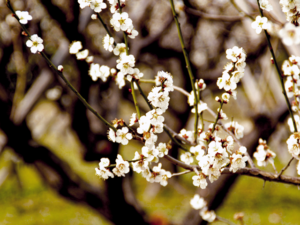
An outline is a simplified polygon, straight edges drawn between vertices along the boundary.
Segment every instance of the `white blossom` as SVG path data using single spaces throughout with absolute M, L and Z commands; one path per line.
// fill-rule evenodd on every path
M 288 45 L 299 44 L 300 42 L 300 27 L 296 27 L 294 24 L 288 23 L 279 31 L 279 36 L 281 37 L 284 44 L 290 46 Z
M 195 194 L 193 198 L 190 201 L 191 206 L 195 209 L 198 210 L 203 208 L 207 205 L 206 201 L 197 194 Z
M 96 13 L 100 13 L 102 10 L 103 9 L 104 9 L 108 6 L 102 1 L 104 0 L 91 0 L 90 3 L 90 8 L 94 10 Z
M 70 44 L 69 48 L 69 52 L 70 54 L 74 54 L 78 53 L 78 51 L 82 49 L 82 43 L 79 41 L 74 41 Z
M 208 209 L 205 209 L 204 207 L 204 209 L 200 211 L 200 216 L 201 216 L 203 220 L 208 221 L 210 223 L 214 221 L 215 221 L 216 217 L 216 215 L 214 211 L 208 211 Z
M 89 53 L 89 50 L 86 49 L 77 53 L 76 54 L 77 60 L 82 60 L 86 59 Z
M 119 30 L 125 31 L 129 28 L 130 28 L 132 24 L 132 20 L 129 18 L 128 17 L 128 13 L 124 12 L 122 13 L 114 13 L 112 19 L 110 21 L 111 24 L 115 30 L 116 31 L 121 31 Z
M 124 144 L 122 145 L 127 145 L 129 141 L 130 140 L 132 139 L 132 135 L 133 134 L 129 133 L 129 129 L 126 127 L 121 128 L 123 129 L 118 129 L 116 133 L 117 137 L 116 138 L 116 142 L 119 143 Z
M 199 188 L 204 189 L 207 187 L 207 181 L 205 175 L 201 173 L 200 175 L 195 175 L 192 177 L 193 181 L 193 185 L 197 187 L 201 187 Z
M 273 10 L 273 9 L 272 5 L 267 1 L 269 0 L 259 0 L 260 8 L 266 10 L 266 11 L 270 11 Z
M 194 161 L 192 156 L 190 152 L 186 152 L 182 154 L 181 155 L 180 157 L 181 161 L 182 161 L 187 164 L 190 164 Z
M 257 16 L 255 21 L 251 24 L 253 29 L 255 29 L 257 34 L 260 34 L 263 29 L 267 30 L 269 26 L 268 19 L 265 17 Z
M 31 52 L 34 53 L 43 51 L 44 47 L 45 46 L 41 43 L 43 43 L 43 39 L 42 39 L 36 34 L 35 34 L 30 37 L 30 38 L 31 39 L 26 42 L 27 47 L 30 47 Z
M 30 15 L 29 14 L 27 11 L 17 11 L 15 12 L 19 19 L 19 22 L 22 24 L 27 24 L 28 20 L 32 20 L 32 16 Z
M 114 48 L 114 38 L 109 36 L 108 33 L 103 39 L 103 43 L 104 49 L 110 51 L 108 52 L 112 52 Z

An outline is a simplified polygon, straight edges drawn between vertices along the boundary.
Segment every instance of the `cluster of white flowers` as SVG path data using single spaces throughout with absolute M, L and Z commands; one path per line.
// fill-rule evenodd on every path
M 269 29 L 271 25 L 270 24 L 268 21 L 269 20 L 265 17 L 257 16 L 255 21 L 251 22 L 253 23 L 251 24 L 253 29 L 255 29 L 257 34 L 260 34 L 263 29 L 265 30 Z
M 298 57 L 293 55 L 288 59 L 290 60 L 285 60 L 282 65 L 282 68 L 283 74 L 286 78 L 285 83 L 285 89 L 288 97 L 290 98 L 294 97 L 294 100 L 292 104 L 292 109 L 295 113 L 293 116 L 296 124 L 297 130 L 300 130 L 300 119 L 299 115 L 300 111 L 300 81 L 299 77 L 300 71 L 299 65 L 300 67 L 300 57 Z M 291 132 L 295 132 L 294 127 L 293 121 L 290 117 L 288 120 L 288 124 Z
M 89 56 L 88 58 L 89 52 L 89 50 L 87 49 L 80 51 L 82 48 L 82 43 L 79 41 L 73 41 L 69 46 L 69 53 L 71 54 L 75 54 L 78 61 L 79 60 L 85 60 L 89 63 L 93 61 L 93 56 Z
M 190 201 L 191 206 L 195 209 L 198 210 L 200 210 L 200 213 L 199 213 L 203 220 L 204 220 L 210 223 L 216 220 L 216 215 L 214 211 L 209 211 L 207 206 L 207 202 L 197 194 L 195 194 L 193 198 Z
M 256 150 L 256 151 L 253 156 L 257 161 L 258 166 L 266 166 L 268 162 L 269 163 L 274 166 L 274 159 L 276 156 L 276 154 L 272 151 L 271 151 L 266 143 L 266 141 L 260 138 L 259 140 L 259 144 Z
M 194 147 L 190 147 L 190 152 L 195 156 L 201 169 L 201 173 L 193 176 L 193 184 L 198 187 L 205 189 L 207 185 L 206 177 L 208 177 L 211 183 L 218 179 L 221 174 L 222 169 L 230 164 L 230 171 L 236 172 L 237 170 L 246 166 L 246 161 L 249 159 L 245 156 L 246 152 L 246 147 L 240 147 L 236 152 L 232 154 L 233 144 L 233 140 L 231 136 L 229 136 L 225 139 L 221 139 L 220 137 L 216 136 L 215 137 L 211 136 L 208 140 L 207 137 L 207 132 L 203 132 L 200 136 L 200 144 Z M 192 161 L 193 159 L 189 160 Z
M 246 59 L 246 55 L 243 49 L 236 46 L 235 46 L 231 49 L 227 49 L 226 52 L 226 58 L 232 61 L 225 65 L 224 70 L 222 75 L 223 76 L 218 78 L 217 85 L 220 89 L 224 89 L 227 93 L 231 95 L 235 98 L 236 96 L 236 92 L 235 90 L 237 86 L 237 84 L 244 75 L 244 69 L 246 65 L 245 60 Z
M 107 8 L 106 2 L 105 4 L 103 1 L 104 0 L 78 0 L 78 2 L 80 6 L 81 10 L 82 9 L 88 6 L 97 13 L 100 13 L 102 10 L 103 9 Z
M 298 0 L 280 0 L 279 4 L 280 3 L 281 4 L 283 12 L 286 14 L 287 21 L 294 24 L 298 26 L 299 25 L 300 11 L 300 1 Z

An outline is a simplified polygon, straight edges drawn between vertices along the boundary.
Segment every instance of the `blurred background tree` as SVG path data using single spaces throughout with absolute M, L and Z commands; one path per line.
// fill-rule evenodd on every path
M 191 183 L 191 174 L 172 178 L 166 188 L 147 182 L 138 175 L 131 173 L 124 178 L 117 178 L 101 181 L 93 173 L 101 157 L 107 157 L 113 162 L 119 152 L 132 159 L 135 151 L 140 149 L 142 145 L 135 141 L 124 147 L 109 142 L 106 135 L 107 127 L 91 113 L 85 107 L 67 87 L 63 81 L 54 74 L 40 55 L 31 53 L 25 44 L 25 39 L 21 34 L 21 28 L 6 6 L 4 0 L 0 0 L 0 105 L 0 127 L 2 131 L 0 141 L 0 224 L 183 224 L 206 224 L 196 211 L 189 207 L 189 201 L 196 189 Z M 176 2 L 185 43 L 191 59 L 193 71 L 197 79 L 203 78 L 208 85 L 201 98 L 215 111 L 218 105 L 214 100 L 215 96 L 221 93 L 216 85 L 217 78 L 221 76 L 223 67 L 226 63 L 225 50 L 234 46 L 243 47 L 247 55 L 245 76 L 238 88 L 237 101 L 232 101 L 223 109 L 229 118 L 239 121 L 245 128 L 245 135 L 242 141 L 250 153 L 256 150 L 259 138 L 266 139 L 277 154 L 276 165 L 280 168 L 286 164 L 290 157 L 286 150 L 285 140 L 290 136 L 286 123 L 288 112 L 275 71 L 271 63 L 267 42 L 263 34 L 257 35 L 251 27 L 251 20 L 233 6 L 232 1 L 222 0 L 186 0 Z M 98 20 L 91 20 L 92 9 L 88 8 L 81 10 L 76 0 L 57 1 L 37 0 L 13 0 L 12 4 L 15 10 L 28 11 L 33 18 L 27 26 L 29 31 L 43 38 L 46 53 L 55 65 L 64 65 L 64 73 L 85 99 L 109 122 L 118 117 L 128 121 L 131 114 L 135 111 L 129 85 L 120 90 L 111 77 L 105 84 L 101 81 L 93 82 L 88 74 L 89 65 L 84 61 L 77 61 L 68 51 L 69 44 L 75 40 L 81 41 L 94 57 L 94 62 L 115 68 L 115 56 L 103 48 L 102 39 L 107 33 Z M 153 79 L 157 72 L 162 70 L 170 72 L 174 78 L 174 84 L 190 92 L 191 88 L 169 1 L 163 0 L 130 0 L 125 8 L 140 34 L 129 42 L 129 49 L 136 59 L 136 67 L 140 69 L 146 79 Z M 283 221 L 290 224 L 295 224 L 300 197 L 295 187 L 281 184 L 266 184 L 255 178 L 242 177 L 234 187 L 238 175 L 222 175 L 222 177 L 204 190 L 197 190 L 208 202 L 209 208 L 232 220 L 234 213 L 244 211 L 246 224 L 278 224 Z M 192 129 L 193 125 L 186 97 L 175 91 L 171 96 L 170 106 L 166 114 L 166 124 L 178 133 L 181 128 Z M 299 45 L 288 48 L 282 44 L 279 38 L 273 35 L 271 40 L 280 63 L 290 55 L 299 55 Z M 275 10 L 266 16 L 277 26 L 282 26 L 286 20 L 277 1 L 270 1 Z M 238 0 L 238 5 L 247 13 L 254 16 L 259 14 L 256 1 Z M 163 166 L 174 173 L 181 170 L 163 159 Z M 108 25 L 111 13 L 107 9 L 100 13 Z M 138 95 L 138 101 L 143 112 L 147 110 L 147 104 Z M 111 30 L 117 42 L 121 42 L 124 36 Z M 179 151 L 175 146 L 169 154 L 177 158 Z M 151 89 L 151 84 L 141 84 L 147 94 Z M 293 163 L 286 173 L 296 175 Z M 213 120 L 208 113 L 203 114 L 208 121 Z M 167 142 L 167 135 L 162 135 L 161 140 Z

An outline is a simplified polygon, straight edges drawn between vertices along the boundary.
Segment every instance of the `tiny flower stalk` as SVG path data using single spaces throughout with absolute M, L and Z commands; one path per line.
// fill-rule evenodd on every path
M 270 40 L 270 36 L 266 30 L 264 30 L 264 34 L 265 33 L 269 48 L 270 51 L 273 59 L 276 70 L 280 80 L 283 94 L 285 98 L 286 103 L 288 107 L 289 113 L 293 122 L 294 130 L 295 132 L 299 131 L 297 129 L 297 126 L 294 117 L 290 102 L 289 101 L 284 85 L 283 77 L 281 73 L 276 59 L 275 54 L 273 50 L 272 45 Z M 260 0 L 257 0 L 257 2 L 261 17 L 263 17 L 263 12 L 260 6 L 259 1 Z
M 151 110 L 153 109 L 153 107 L 149 101 L 148 100 L 146 96 L 141 88 L 139 84 L 139 82 L 135 81 L 134 81 L 136 84 L 140 93 L 148 105 Z
M 197 98 L 197 94 L 196 92 L 194 75 L 193 75 L 191 66 L 187 51 L 186 50 L 182 34 L 179 21 L 178 22 L 178 17 L 176 12 L 175 9 L 173 0 L 170 0 L 171 7 L 174 19 L 177 27 L 178 33 L 179 38 L 184 56 L 186 65 L 188 72 L 192 88 L 192 89 L 194 93 L 194 100 L 195 114 L 194 133 L 195 140 L 197 143 L 198 125 L 198 120 L 199 116 L 198 111 L 198 105 L 199 99 Z
M 222 107 L 224 103 L 223 99 L 222 101 L 221 99 L 219 110 L 218 108 L 218 113 L 214 123 L 213 126 L 212 131 L 212 135 L 214 133 L 216 125 L 220 117 L 220 112 L 221 114 Z
M 140 119 L 141 115 L 139 107 L 137 103 L 137 101 L 134 88 L 134 79 L 132 79 L 131 82 L 131 92 L 133 99 L 134 103 L 137 113 L 138 119 Z

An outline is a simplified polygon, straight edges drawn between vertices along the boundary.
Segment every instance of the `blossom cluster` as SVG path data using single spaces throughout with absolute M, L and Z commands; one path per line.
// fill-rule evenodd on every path
M 298 0 L 292 0 L 294 1 L 288 0 L 280 0 L 279 4 L 280 3 L 281 4 L 283 12 L 286 14 L 287 21 L 294 24 L 298 26 L 299 25 L 300 11 L 300 1 Z
M 226 58 L 232 61 L 225 65 L 222 77 L 219 77 L 217 81 L 217 85 L 220 89 L 224 89 L 227 93 L 231 95 L 235 98 L 236 97 L 236 93 L 235 89 L 237 88 L 237 84 L 244 75 L 244 69 L 246 65 L 245 61 L 246 57 L 246 55 L 243 49 L 236 46 L 235 46 L 231 49 L 227 49 L 226 52 Z
M 300 105 L 300 88 L 299 90 L 300 82 L 299 77 L 300 71 L 300 67 L 299 69 L 300 63 L 300 57 L 299 57 L 292 55 L 289 59 L 284 61 L 282 65 L 282 70 L 285 77 L 285 84 L 284 84 L 286 92 L 288 97 L 291 98 L 293 97 L 294 99 L 292 106 L 292 110 L 297 113 L 299 113 Z M 298 114 L 294 114 L 294 119 L 296 123 L 297 130 L 299 130 L 300 128 L 300 118 Z M 294 132 L 294 126 L 293 122 L 291 118 L 288 119 L 288 123 L 291 132 Z
M 276 154 L 272 151 L 270 150 L 268 145 L 267 145 L 265 140 L 262 140 L 260 137 L 259 142 L 259 144 L 256 149 L 256 153 L 255 151 L 253 155 L 257 162 L 258 166 L 266 166 L 268 162 L 269 163 L 274 166 L 274 159 L 276 156 Z
M 219 178 L 221 174 L 222 169 L 229 165 L 230 165 L 229 171 L 236 172 L 237 170 L 246 166 L 246 162 L 248 159 L 248 157 L 244 155 L 246 154 L 246 148 L 242 146 L 235 153 L 231 153 L 234 148 L 233 138 L 230 136 L 224 139 L 222 139 L 215 135 L 214 137 L 210 132 L 203 132 L 200 136 L 200 143 L 196 146 L 190 148 L 190 152 L 187 152 L 181 155 L 181 160 L 187 164 L 191 164 L 194 160 L 192 156 L 193 154 L 202 171 L 192 177 L 194 185 L 203 189 L 205 189 L 207 185 L 206 177 L 208 177 L 211 183 Z
M 209 211 L 207 206 L 207 202 L 197 194 L 195 194 L 193 198 L 190 201 L 191 206 L 195 209 L 200 211 L 199 213 L 203 220 L 204 220 L 210 223 L 216 220 L 216 215 L 214 211 L 213 210 Z

